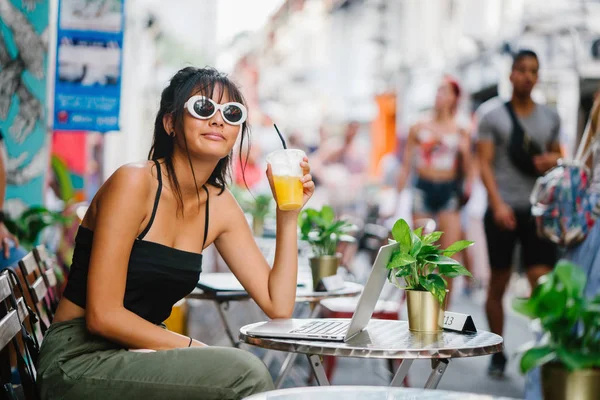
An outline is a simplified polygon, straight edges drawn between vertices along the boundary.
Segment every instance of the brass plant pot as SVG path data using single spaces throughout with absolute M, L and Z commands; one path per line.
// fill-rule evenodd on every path
M 334 256 L 329 255 L 317 257 L 311 257 L 309 260 L 312 273 L 313 283 L 313 290 L 316 290 L 319 282 L 322 278 L 338 274 L 337 273 L 337 270 L 340 264 L 341 258 L 341 254 L 337 254 Z
M 442 306 L 438 301 L 429 291 L 407 290 L 407 303 L 409 330 L 414 332 L 431 333 L 441 332 L 443 328 L 444 311 L 448 294 L 446 297 Z
M 434 344 L 437 346 L 443 346 L 443 336 L 442 332 L 413 332 L 411 335 L 411 340 L 415 347 L 421 347 L 421 348 L 430 346 Z
M 587 369 L 570 372 L 561 364 L 556 363 L 544 364 L 541 369 L 542 377 L 542 388 L 544 400 L 569 400 L 573 399 L 582 400 L 597 400 L 600 393 L 600 369 Z

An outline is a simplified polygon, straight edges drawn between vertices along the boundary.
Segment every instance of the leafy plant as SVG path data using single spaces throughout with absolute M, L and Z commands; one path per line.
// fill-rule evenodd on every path
M 307 241 L 311 246 L 314 257 L 327 256 L 331 256 L 335 255 L 338 242 L 341 237 L 354 229 L 354 225 L 344 220 L 337 220 L 333 209 L 329 206 L 324 206 L 319 210 L 308 208 L 303 210 L 299 217 L 299 223 L 301 234 L 301 239 Z
M 70 222 L 72 218 L 64 216 L 58 212 L 51 211 L 43 207 L 36 206 L 30 208 L 22 213 L 18 218 L 13 219 L 7 218 L 4 222 L 7 229 L 18 238 L 20 245 L 29 250 L 34 247 L 41 231 L 46 227 L 58 224 L 64 225 Z
M 271 210 L 271 205 L 273 202 L 273 195 L 261 194 L 255 197 L 253 202 L 246 205 L 249 213 L 255 218 L 260 219 L 264 219 L 264 217 L 268 215 Z
M 569 371 L 592 368 L 600 368 L 600 293 L 594 299 L 588 299 L 583 295 L 587 278 L 581 268 L 566 260 L 560 260 L 553 271 L 544 276 L 537 287 L 533 291 L 530 299 L 515 299 L 512 304 L 515 311 L 530 318 L 539 320 L 545 334 L 540 343 L 524 352 L 520 364 L 520 369 L 524 373 L 535 367 L 551 362 L 559 362 L 566 366 Z
M 269 214 L 271 210 L 271 206 L 273 199 L 272 195 L 263 194 L 253 197 L 253 201 L 248 199 L 243 206 L 252 216 L 252 227 L 254 235 L 259 236 L 263 236 L 264 232 L 264 227 L 265 217 Z
M 388 280 L 401 289 L 429 291 L 442 305 L 446 294 L 447 282 L 443 277 L 452 278 L 459 276 L 472 276 L 470 272 L 457 261 L 449 257 L 473 245 L 472 241 L 461 240 L 454 243 L 444 250 L 436 243 L 444 233 L 436 231 L 426 235 L 422 234 L 422 227 L 412 231 L 405 219 L 400 219 L 394 225 L 392 231 L 393 238 L 399 245 L 398 249 L 394 251 L 387 266 L 388 271 Z M 399 277 L 405 281 L 406 286 L 402 288 L 398 281 Z
M 245 212 L 250 214 L 254 217 L 252 218 L 263 219 L 272 211 L 273 197 L 271 194 L 260 194 L 255 197 L 251 195 L 249 191 L 243 189 L 233 185 L 230 190 L 244 211 Z

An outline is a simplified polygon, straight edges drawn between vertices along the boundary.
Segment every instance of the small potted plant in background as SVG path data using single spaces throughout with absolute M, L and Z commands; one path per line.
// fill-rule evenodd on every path
M 598 399 L 600 395 L 600 293 L 592 299 L 585 298 L 586 275 L 579 267 L 565 260 L 560 260 L 554 270 L 540 279 L 540 283 L 533 291 L 530 299 L 514 299 L 513 309 L 523 315 L 539 321 L 544 335 L 539 343 L 530 346 L 521 356 L 520 369 L 524 373 L 541 366 L 541 381 L 544 400 L 587 400 Z
M 340 264 L 341 255 L 336 252 L 337 246 L 340 239 L 354 229 L 354 225 L 344 220 L 340 220 L 336 219 L 334 210 L 329 206 L 324 206 L 319 210 L 308 208 L 304 209 L 299 216 L 299 223 L 301 234 L 301 240 L 305 240 L 310 244 L 312 251 L 312 257 L 309 259 L 313 277 L 313 289 L 316 289 L 320 280 L 324 277 L 335 275 Z
M 37 243 L 41 232 L 47 227 L 57 225 L 67 225 L 73 218 L 65 216 L 59 212 L 51 211 L 43 207 L 35 206 L 25 210 L 18 218 L 7 218 L 4 222 L 7 229 L 18 238 L 20 246 L 28 250 L 32 250 Z
M 258 237 L 262 237 L 264 232 L 264 226 L 265 218 L 271 211 L 271 207 L 273 203 L 273 196 L 269 194 L 259 194 L 252 201 L 248 201 L 246 207 L 247 211 L 251 214 L 252 218 L 252 227 L 254 235 Z
M 472 245 L 471 241 L 457 241 L 445 249 L 441 249 L 437 242 L 444 232 L 436 231 L 424 236 L 422 227 L 412 231 L 405 219 L 400 219 L 395 224 L 392 230 L 393 241 L 398 242 L 398 247 L 394 252 L 388 263 L 388 277 L 391 283 L 398 287 L 407 291 L 407 300 L 409 327 L 410 331 L 431 333 L 441 331 L 443 326 L 443 320 L 447 291 L 447 281 L 443 278 L 452 278 L 460 276 L 471 276 L 470 272 L 457 261 L 450 257 Z
M 252 230 L 255 237 L 262 237 L 264 233 L 264 228 L 265 218 L 272 212 L 274 201 L 272 194 L 258 194 L 257 196 L 253 196 L 249 191 L 246 191 L 236 186 L 232 186 L 231 189 L 232 193 L 242 208 L 245 213 L 251 215 L 252 219 Z

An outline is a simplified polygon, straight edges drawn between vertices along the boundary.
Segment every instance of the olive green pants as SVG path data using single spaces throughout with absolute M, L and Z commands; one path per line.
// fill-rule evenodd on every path
M 37 380 L 42 399 L 75 399 L 79 400 L 108 399 L 161 399 L 237 399 L 273 389 L 272 378 L 263 363 L 248 351 L 224 347 L 186 348 L 152 352 L 133 352 L 103 338 L 88 333 L 83 317 L 73 320 L 52 324 L 42 343 L 37 370 Z

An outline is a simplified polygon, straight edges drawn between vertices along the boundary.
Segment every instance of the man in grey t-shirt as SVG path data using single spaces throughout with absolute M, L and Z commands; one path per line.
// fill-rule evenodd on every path
M 560 156 L 559 136 L 560 120 L 555 111 L 532 100 L 531 92 L 537 82 L 539 63 L 535 52 L 524 50 L 515 55 L 510 78 L 513 88 L 512 98 L 509 104 L 500 103 L 482 114 L 477 129 L 478 141 L 477 150 L 481 166 L 481 176 L 488 193 L 489 208 L 484 220 L 491 270 L 486 309 L 490 330 L 502 336 L 504 320 L 502 299 L 511 275 L 511 267 L 516 240 L 521 243 L 523 263 L 527 269 L 528 279 L 533 289 L 539 277 L 550 271 L 556 261 L 556 248 L 553 244 L 538 237 L 534 221 L 531 216 L 529 198 L 537 177 L 555 165 Z M 517 133 L 509 110 L 513 111 L 519 125 L 527 138 L 541 149 L 541 155 L 520 154 L 529 158 L 532 170 L 517 166 L 509 155 L 511 138 Z M 503 353 L 493 355 L 489 371 L 490 375 L 502 377 L 506 361 Z M 519 141 L 517 148 L 524 148 Z M 517 134 L 514 138 L 523 137 Z

